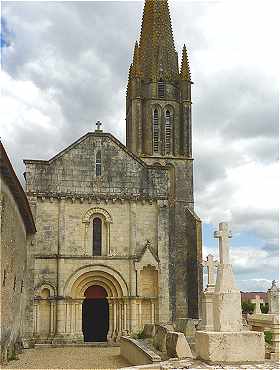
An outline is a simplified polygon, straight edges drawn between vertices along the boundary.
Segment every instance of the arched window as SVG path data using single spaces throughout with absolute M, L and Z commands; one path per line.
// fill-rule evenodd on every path
M 158 82 L 158 98 L 164 98 L 165 94 L 165 86 L 164 81 L 160 79 Z
M 158 153 L 159 151 L 159 122 L 158 111 L 156 108 L 153 113 L 153 149 L 154 153 Z
M 97 217 L 93 219 L 93 255 L 98 256 L 102 255 L 101 254 L 102 244 L 102 220 L 98 217 Z
M 165 115 L 165 153 L 167 154 L 171 154 L 172 150 L 172 118 L 171 114 L 169 110 L 166 110 Z
M 101 151 L 99 150 L 96 154 L 96 176 L 101 176 Z

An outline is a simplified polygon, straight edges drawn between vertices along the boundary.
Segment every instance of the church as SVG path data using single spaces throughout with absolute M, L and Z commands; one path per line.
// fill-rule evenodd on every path
M 104 132 L 99 122 L 95 131 L 86 134 L 49 160 L 24 160 L 25 167 L 26 192 L 37 231 L 29 246 L 29 270 L 25 284 L 31 293 L 26 308 L 25 336 L 33 339 L 37 343 L 66 343 L 117 341 L 124 334 L 141 331 L 145 323 L 172 322 L 179 318 L 197 318 L 200 314 L 200 294 L 202 290 L 202 255 L 201 222 L 194 210 L 191 105 L 191 77 L 186 47 L 183 47 L 180 69 L 173 38 L 168 2 L 164 0 L 145 0 L 140 39 L 135 45 L 132 63 L 129 70 L 126 100 L 126 146 L 109 133 Z

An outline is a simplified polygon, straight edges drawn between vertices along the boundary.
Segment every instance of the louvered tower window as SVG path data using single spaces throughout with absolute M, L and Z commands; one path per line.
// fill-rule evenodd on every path
M 96 154 L 96 176 L 101 176 L 101 151 L 98 151 Z
M 93 255 L 98 256 L 102 255 L 101 254 L 102 244 L 102 220 L 98 217 L 97 217 L 93 219 Z
M 153 149 L 154 153 L 158 153 L 159 151 L 159 122 L 158 111 L 156 108 L 153 113 Z
M 168 109 L 165 113 L 165 153 L 167 154 L 171 154 L 172 146 L 171 148 L 172 138 L 172 129 L 171 114 L 169 110 Z
M 164 98 L 165 94 L 165 85 L 163 80 L 159 80 L 158 83 L 158 97 L 160 98 Z

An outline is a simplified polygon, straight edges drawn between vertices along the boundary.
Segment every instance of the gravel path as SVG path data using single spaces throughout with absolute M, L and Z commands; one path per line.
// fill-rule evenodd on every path
M 40 348 L 24 350 L 24 352 L 19 355 L 19 360 L 12 361 L 1 368 L 10 369 L 84 369 L 115 369 L 128 366 L 128 362 L 120 356 L 120 347 L 107 347 L 103 348 L 97 347 L 63 347 L 61 348 Z

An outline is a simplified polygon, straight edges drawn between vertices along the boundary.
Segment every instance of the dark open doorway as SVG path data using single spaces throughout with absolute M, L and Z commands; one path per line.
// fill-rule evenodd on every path
M 105 298 L 107 295 L 105 289 L 100 286 L 95 285 L 88 288 L 85 293 L 85 299 L 83 303 L 82 312 L 82 326 L 84 338 L 84 342 L 103 342 L 107 341 L 107 335 L 109 327 L 109 307 L 107 299 Z

